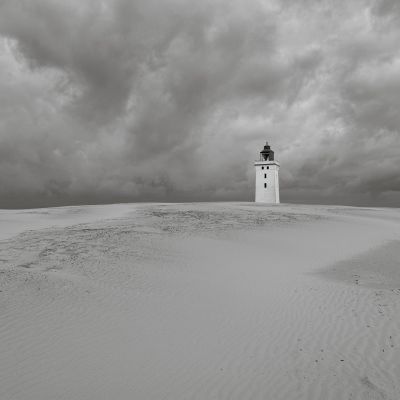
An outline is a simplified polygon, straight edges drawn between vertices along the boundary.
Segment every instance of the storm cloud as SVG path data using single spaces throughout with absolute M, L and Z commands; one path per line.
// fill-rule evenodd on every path
M 397 0 L 351 0 L 341 3 L 326 0 L 274 1 L 205 0 L 200 2 L 179 0 L 156 1 L 152 0 L 0 0 L 0 207 L 29 207 L 66 204 L 135 201 L 253 200 L 254 191 L 253 162 L 267 139 L 281 164 L 281 199 L 285 202 L 301 202 L 396 206 L 400 205 L 400 7 Z

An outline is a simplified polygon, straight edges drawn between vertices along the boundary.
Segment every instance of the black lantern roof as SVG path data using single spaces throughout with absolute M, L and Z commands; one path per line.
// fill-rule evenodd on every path
M 274 152 L 268 144 L 268 142 L 266 142 L 266 144 L 263 149 L 260 153 L 260 160 L 274 161 Z

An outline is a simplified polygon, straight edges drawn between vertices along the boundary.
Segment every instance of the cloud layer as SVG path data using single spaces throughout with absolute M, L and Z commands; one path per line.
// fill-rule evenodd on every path
M 350 0 L 340 5 L 328 0 L 272 1 L 207 0 L 200 2 L 180 0 L 69 0 L 0 0 L 0 207 L 27 207 L 64 204 L 123 201 L 252 200 L 254 192 L 253 161 L 267 138 L 281 164 L 281 199 L 287 202 L 300 202 L 385 205 L 400 206 L 400 47 L 400 7 L 397 0 Z

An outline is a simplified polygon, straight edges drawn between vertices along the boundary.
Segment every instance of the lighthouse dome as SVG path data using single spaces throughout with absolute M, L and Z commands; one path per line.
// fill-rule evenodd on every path
M 273 161 L 274 159 L 274 152 L 268 144 L 268 142 L 266 142 L 266 144 L 263 149 L 260 153 L 260 160 L 264 160 Z

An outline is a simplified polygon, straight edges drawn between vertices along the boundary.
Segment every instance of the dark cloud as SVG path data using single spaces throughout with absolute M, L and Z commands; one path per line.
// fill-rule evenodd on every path
M 281 196 L 283 201 L 333 202 L 349 204 L 399 205 L 400 183 L 397 171 L 400 160 L 400 119 L 398 111 L 400 104 L 400 30 L 398 1 L 370 1 L 352 0 L 340 7 L 329 1 L 246 1 L 120 0 L 63 1 L 59 0 L 1 0 L 0 6 L 0 207 L 143 200 L 251 200 L 253 196 L 253 161 L 266 138 L 270 141 L 281 163 Z

